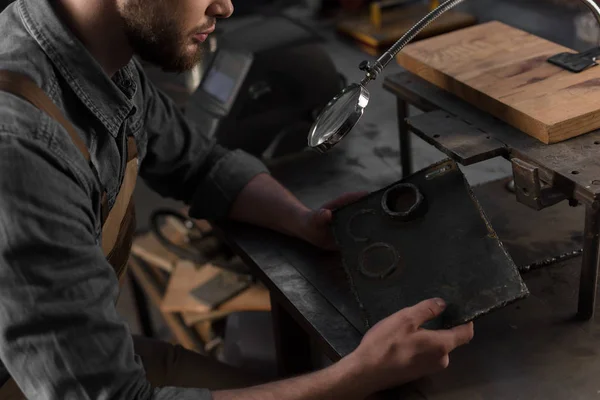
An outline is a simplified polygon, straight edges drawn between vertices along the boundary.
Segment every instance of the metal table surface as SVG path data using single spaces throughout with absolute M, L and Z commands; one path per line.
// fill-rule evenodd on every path
M 531 294 L 528 298 L 476 320 L 475 325 L 476 337 L 471 343 L 452 354 L 450 368 L 439 374 L 384 393 L 381 397 L 397 399 L 555 399 L 587 399 L 598 395 L 597 377 L 600 372 L 600 330 L 594 320 L 573 320 L 578 291 L 580 256 L 523 273 Z M 217 227 L 226 241 L 236 250 L 271 291 L 276 332 L 276 344 L 284 376 L 309 371 L 313 365 L 309 356 L 311 345 L 335 361 L 348 354 L 360 344 L 361 336 L 353 317 L 357 311 L 357 306 L 346 283 L 338 254 L 321 251 L 297 240 L 263 229 L 232 222 L 221 224 Z M 493 182 L 474 189 L 491 214 L 492 222 L 497 221 L 497 230 L 501 238 L 514 239 L 514 232 L 524 239 L 510 245 L 509 252 L 520 253 L 523 260 L 539 258 L 540 254 L 553 255 L 564 236 L 570 238 L 582 233 L 572 221 L 583 215 L 583 207 L 569 208 L 562 205 L 538 212 L 510 200 L 513 195 L 504 190 L 503 182 Z M 362 161 L 373 168 L 362 168 L 349 160 L 343 151 L 334 151 L 326 155 L 303 158 L 272 168 L 273 175 L 309 206 L 315 207 L 344 192 L 364 189 L 373 190 L 399 179 L 396 173 L 390 175 L 377 158 Z M 539 215 L 543 215 L 539 225 L 528 224 Z M 534 242 L 541 232 L 545 233 L 543 244 Z M 530 249 L 534 256 L 522 255 Z
M 552 145 L 546 145 L 440 88 L 409 72 L 403 72 L 385 77 L 383 87 L 396 96 L 403 175 L 411 174 L 410 133 L 414 133 L 463 165 L 468 165 L 500 156 L 512 161 L 517 196 L 521 202 L 537 209 L 547 208 L 565 200 L 583 204 L 586 210 L 583 239 L 583 255 L 579 293 L 578 314 L 581 319 L 590 319 L 594 312 L 598 276 L 600 241 L 600 157 L 600 130 Z M 409 104 L 421 109 L 425 113 L 412 117 L 408 117 Z

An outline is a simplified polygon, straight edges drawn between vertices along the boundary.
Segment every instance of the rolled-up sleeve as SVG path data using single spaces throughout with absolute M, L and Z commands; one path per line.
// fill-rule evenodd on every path
M 115 306 L 118 290 L 117 279 L 96 240 L 93 179 L 80 167 L 51 151 L 50 146 L 0 133 L 0 361 L 27 397 L 33 400 L 97 399 L 130 400 L 209 400 L 212 396 L 207 389 L 153 388 L 148 381 L 140 357 L 135 354 L 132 337 L 126 324 L 118 315 Z
M 227 217 L 233 202 L 240 192 L 252 178 L 259 174 L 269 172 L 266 166 L 254 156 L 240 150 L 231 151 L 220 146 L 207 133 L 207 127 L 197 126 L 187 119 L 172 101 L 148 80 L 140 65 L 136 63 L 137 71 L 140 78 L 141 92 L 145 106 L 145 127 L 148 140 L 147 151 L 140 170 L 140 175 L 151 189 L 165 197 L 173 198 L 184 202 L 190 206 L 190 216 L 195 218 L 218 219 Z

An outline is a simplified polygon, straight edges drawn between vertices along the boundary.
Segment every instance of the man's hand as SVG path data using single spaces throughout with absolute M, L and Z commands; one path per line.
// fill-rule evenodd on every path
M 368 194 L 365 190 L 361 192 L 355 192 L 347 193 L 327 203 L 317 210 L 313 210 L 309 211 L 302 216 L 303 221 L 300 224 L 301 229 L 298 235 L 300 238 L 318 247 L 328 250 L 336 250 L 337 248 L 331 229 L 331 224 L 334 210 L 348 204 L 356 201 Z
M 424 323 L 440 315 L 445 307 L 442 301 L 432 299 L 402 310 L 382 321 L 367 332 L 358 348 L 352 353 L 333 365 L 320 371 L 310 374 L 251 388 L 231 391 L 213 392 L 213 399 L 218 400 L 256 400 L 260 399 L 303 400 L 332 399 L 363 400 L 378 392 L 398 386 L 434 373 L 447 367 L 449 363 L 449 353 L 456 348 L 469 342 L 473 336 L 473 327 L 471 323 L 449 330 L 431 331 L 420 328 Z
M 348 193 L 324 205 L 319 210 L 311 210 L 300 201 L 294 195 L 268 174 L 260 174 L 250 181 L 234 201 L 230 215 L 231 220 L 240 221 L 271 229 L 278 232 L 301 239 L 324 249 L 336 249 L 330 225 L 332 218 L 332 210 L 352 202 L 366 195 L 369 192 Z
M 328 250 L 337 250 L 331 230 L 332 211 L 338 208 L 353 202 L 369 194 L 365 191 L 347 193 L 324 205 L 316 211 L 308 208 L 283 186 L 268 174 L 260 174 L 250 181 L 234 201 L 230 215 L 231 220 L 240 221 L 271 229 L 278 232 L 304 240 L 320 248 Z
M 367 332 L 357 350 L 348 356 L 349 362 L 356 363 L 363 372 L 364 383 L 372 386 L 373 391 L 378 391 L 392 387 L 401 385 L 437 372 L 446 368 L 449 364 L 449 353 L 458 347 L 467 344 L 472 340 L 474 333 L 472 322 L 449 330 L 432 331 L 421 328 L 424 323 L 440 315 L 445 308 L 444 301 L 437 299 L 431 299 L 422 302 L 412 307 L 406 308 L 380 322 Z

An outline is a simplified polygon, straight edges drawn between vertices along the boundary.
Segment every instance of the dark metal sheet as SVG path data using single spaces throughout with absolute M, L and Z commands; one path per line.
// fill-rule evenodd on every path
M 250 286 L 250 280 L 248 276 L 243 275 L 223 270 L 215 276 L 192 290 L 190 294 L 195 298 L 212 309 L 219 307 L 220 305 L 234 297 Z
M 401 309 L 428 298 L 441 297 L 449 304 L 446 312 L 430 324 L 432 328 L 449 327 L 464 323 L 526 296 L 528 292 L 514 263 L 497 237 L 456 163 L 448 159 L 412 175 L 402 181 L 375 192 L 357 202 L 337 210 L 334 214 L 334 233 L 342 251 L 342 260 L 357 299 L 363 311 L 368 327 Z
M 412 131 L 420 133 L 420 137 L 446 154 L 453 159 L 464 165 L 468 165 L 508 154 L 508 149 L 504 144 L 493 138 L 490 134 L 468 122 L 452 116 L 448 112 L 437 110 L 408 118 L 407 122 Z

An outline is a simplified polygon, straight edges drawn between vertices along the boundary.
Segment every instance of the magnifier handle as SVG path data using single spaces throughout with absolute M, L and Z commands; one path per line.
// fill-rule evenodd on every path
M 371 80 L 375 80 L 377 77 L 383 70 L 407 44 L 411 41 L 428 25 L 447 11 L 464 1 L 465 0 L 447 0 L 430 12 L 410 29 L 393 45 L 384 53 L 379 58 L 374 64 L 367 64 L 368 68 L 365 77 L 361 83 L 365 85 Z M 364 66 L 363 62 L 360 66 Z

